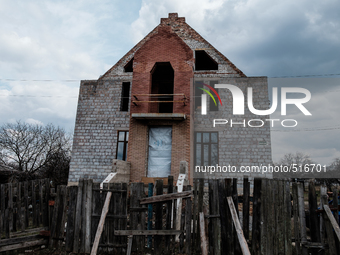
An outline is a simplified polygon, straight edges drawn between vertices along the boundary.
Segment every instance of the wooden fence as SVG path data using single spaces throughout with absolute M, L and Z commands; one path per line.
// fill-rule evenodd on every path
M 243 186 L 238 179 L 211 180 L 195 179 L 192 186 L 185 186 L 183 192 L 177 193 L 171 175 L 166 186 L 161 179 L 154 184 L 144 185 L 143 183 L 119 184 L 115 183 L 106 185 L 102 189 L 90 180 L 80 180 L 79 186 L 58 186 L 57 191 L 50 188 L 48 179 L 21 183 L 1 185 L 0 214 L 0 251 L 5 251 L 43 244 L 53 247 L 64 247 L 67 252 L 90 254 L 92 249 L 98 245 L 97 254 L 107 253 L 116 254 L 224 254 L 317 254 L 321 251 L 326 251 L 330 254 L 339 254 L 339 242 L 340 234 L 337 217 L 332 216 L 338 214 L 338 200 L 334 199 L 333 204 L 329 204 L 327 197 L 327 188 L 322 185 L 317 187 L 313 179 L 307 183 L 308 192 L 304 192 L 303 184 L 285 180 L 276 180 L 254 179 L 251 184 L 247 178 L 243 178 Z M 107 213 L 103 213 L 103 208 L 108 197 Z M 338 196 L 337 189 L 334 189 L 334 198 Z M 96 234 L 99 238 L 96 244 Z
M 40 235 L 38 235 L 41 231 L 48 230 L 50 225 L 50 219 L 51 209 L 49 205 L 50 197 L 50 184 L 48 179 L 43 179 L 41 180 L 36 180 L 20 183 L 15 183 L 1 184 L 0 197 L 0 252 L 10 250 L 32 246 L 32 245 L 47 244 L 47 240 Z

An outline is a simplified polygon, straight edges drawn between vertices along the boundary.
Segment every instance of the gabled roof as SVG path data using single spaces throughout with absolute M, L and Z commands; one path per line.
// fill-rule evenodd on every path
M 145 44 L 145 42 L 149 40 L 151 36 L 158 32 L 159 27 L 169 26 L 172 28 L 172 32 L 176 33 L 192 50 L 211 50 L 223 60 L 225 64 L 229 65 L 234 72 L 241 77 L 246 77 L 246 75 L 239 69 L 227 58 L 215 48 L 207 41 L 197 32 L 185 22 L 185 17 L 178 17 L 178 13 L 169 13 L 169 18 L 161 18 L 161 23 L 157 26 L 147 35 L 128 52 L 111 68 L 102 76 L 99 79 L 99 80 L 104 78 L 118 67 L 123 66 L 130 61 L 133 57 L 135 52 Z

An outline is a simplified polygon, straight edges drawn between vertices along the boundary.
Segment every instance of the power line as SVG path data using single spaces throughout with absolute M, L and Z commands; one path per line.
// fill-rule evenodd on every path
M 49 79 L 22 79 L 4 78 L 0 79 L 0 81 L 13 81 L 32 82 L 79 82 L 82 80 L 78 79 L 67 79 L 63 80 Z M 291 78 L 310 77 L 317 77 L 336 76 L 340 76 L 340 73 L 336 73 L 334 74 L 319 74 L 297 75 L 293 75 L 275 76 L 268 76 L 268 78 Z M 92 80 L 97 80 L 95 79 L 89 79 Z
M 61 80 L 45 79 L 36 79 L 32 80 L 28 79 L 0 79 L 0 81 L 12 81 L 29 82 L 78 82 L 81 80 L 68 79 L 70 80 Z
M 340 76 L 340 73 L 336 74 L 324 74 L 308 75 L 301 75 L 289 76 L 291 75 L 283 76 L 268 76 L 268 78 L 296 78 L 311 77 L 318 77 L 333 76 Z
M 336 130 L 340 130 L 340 126 L 330 126 L 328 127 L 311 128 L 299 129 L 291 129 L 287 130 L 271 129 L 271 132 L 296 132 L 313 131 L 327 131 Z
M 0 97 L 27 97 L 35 98 L 39 97 L 40 99 L 40 97 L 51 98 L 78 98 L 78 96 L 59 96 L 43 95 L 0 95 Z

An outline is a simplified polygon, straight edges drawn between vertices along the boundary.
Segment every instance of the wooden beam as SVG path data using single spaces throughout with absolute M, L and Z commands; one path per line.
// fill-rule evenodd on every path
M 232 197 L 227 197 L 228 202 L 230 210 L 234 224 L 238 238 L 241 248 L 243 254 L 246 255 L 250 255 L 250 252 L 248 247 L 247 242 L 243 234 L 242 228 L 240 223 L 238 217 L 233 201 Z
M 337 236 L 340 242 L 340 230 L 339 226 L 334 217 L 334 216 L 331 211 L 328 205 L 324 205 L 324 208 L 327 215 L 330 221 Z
M 159 236 L 174 235 L 178 235 L 182 233 L 182 231 L 180 230 L 115 230 L 113 235 L 128 236 L 132 235 L 137 236 L 135 235 L 143 236 L 150 235 Z
M 329 254 L 337 254 L 336 247 L 335 238 L 333 233 L 333 229 L 332 225 L 330 221 L 329 215 L 323 213 L 322 216 L 324 224 L 327 240 L 326 238 L 329 248 Z M 323 207 L 326 211 L 326 206 L 328 206 L 328 202 L 327 195 L 322 195 L 321 199 L 322 199 L 323 203 Z
M 9 245 L 1 247 L 0 248 L 0 252 L 8 251 L 13 250 L 29 247 L 39 245 L 43 245 L 48 243 L 48 239 L 42 238 L 40 238 L 40 239 L 32 241 L 22 242 L 17 244 Z
M 91 252 L 91 255 L 96 255 L 97 253 L 98 246 L 100 239 L 104 226 L 106 216 L 108 212 L 110 202 L 112 194 L 112 192 L 108 192 L 106 198 L 103 208 L 102 213 L 98 226 L 94 241 Z
M 188 198 L 192 196 L 193 195 L 193 191 L 184 191 L 186 192 L 173 193 L 169 194 L 161 195 L 150 197 L 144 198 L 140 200 L 140 204 L 147 204 L 161 202 L 167 201 L 180 198 Z
M 199 212 L 199 219 L 200 229 L 201 245 L 202 255 L 208 255 L 208 246 L 207 239 L 205 231 L 204 213 L 203 212 Z

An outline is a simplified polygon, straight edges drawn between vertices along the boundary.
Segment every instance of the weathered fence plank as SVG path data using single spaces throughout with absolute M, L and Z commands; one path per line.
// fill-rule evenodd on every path
M 261 179 L 259 179 L 255 178 L 254 180 L 253 205 L 253 214 L 252 235 L 252 255 L 256 255 L 260 254 L 261 248 L 261 238 L 260 240 L 261 235 L 260 231 L 261 227 Z
M 211 254 L 220 255 L 221 253 L 221 222 L 219 217 L 215 217 L 210 219 L 209 228 L 209 241 L 211 249 Z M 220 212 L 219 207 L 218 180 L 209 180 L 209 211 L 210 215 L 219 215 Z
M 144 187 L 143 183 L 131 183 L 130 209 L 131 208 L 141 207 L 139 202 L 142 197 L 143 199 L 144 193 Z M 145 230 L 145 211 L 142 215 L 140 212 L 136 211 L 131 211 L 130 214 L 130 226 L 131 230 Z M 145 237 L 135 236 L 133 237 L 132 246 L 132 251 L 142 252 L 144 250 L 145 242 Z
M 77 196 L 78 187 L 76 186 L 70 186 L 69 188 L 68 186 L 69 202 L 68 214 L 67 223 L 66 236 L 66 240 L 65 247 L 67 252 L 71 252 L 73 250 L 74 242 L 75 219 L 76 210 Z
M 174 193 L 161 195 L 150 197 L 145 198 L 141 199 L 140 204 L 158 203 L 158 202 L 162 203 L 166 201 L 169 201 L 174 199 L 183 198 L 187 198 L 192 196 L 193 192 L 194 191 L 185 191 L 178 193 Z M 158 181 L 157 179 L 156 182 Z
M 107 192 L 107 193 L 103 209 L 102 210 L 101 216 L 96 233 L 94 241 L 91 252 L 91 255 L 96 255 L 99 243 L 104 226 L 105 222 L 105 219 L 108 211 L 109 205 L 111 200 L 112 192 Z
M 172 200 L 166 203 L 166 230 L 170 230 L 172 226 L 171 221 L 172 223 L 172 208 L 173 210 Z M 168 194 L 172 194 L 173 192 L 173 176 L 169 176 L 168 179 L 168 188 L 167 192 Z M 170 250 L 171 245 L 170 244 L 171 236 L 165 236 L 165 247 L 168 247 L 165 252 L 170 255 L 171 249 Z
M 331 211 L 328 205 L 324 205 L 324 209 L 331 223 L 335 233 L 336 233 L 336 234 L 338 238 L 339 241 L 340 239 L 340 230 L 339 226 L 334 217 L 334 216 Z
M 227 202 L 228 200 L 229 207 L 232 217 L 236 231 L 238 239 L 238 241 L 240 244 L 241 249 L 243 254 L 246 255 L 250 255 L 250 252 L 248 247 L 247 242 L 243 234 L 242 228 L 238 218 L 237 212 L 234 205 L 233 200 L 231 197 L 227 197 Z
M 158 230 L 162 230 L 162 228 L 163 212 L 162 214 L 163 204 L 161 203 L 157 203 L 155 206 L 155 229 Z M 154 237 L 154 246 L 155 254 L 162 254 L 161 248 L 162 246 L 162 236 L 158 236 Z M 156 186 L 155 184 L 156 191 L 156 195 L 159 196 L 163 194 L 163 180 L 156 180 Z
M 333 228 L 330 219 L 331 218 L 327 215 L 327 206 L 329 210 L 327 196 L 323 194 L 321 198 L 323 202 L 323 208 L 325 209 L 326 213 L 324 212 L 323 211 L 322 215 L 324 222 L 325 229 L 327 236 L 327 241 L 329 248 L 329 254 L 337 254 L 336 247 L 336 245 L 334 237 Z M 331 217 L 332 215 L 330 211 Z
M 302 250 L 302 255 L 308 255 L 308 250 L 305 245 L 306 245 L 307 241 L 306 224 L 305 211 L 304 196 L 304 192 L 303 188 L 302 183 L 298 183 L 298 203 L 299 209 L 300 227 L 301 238 Z
M 228 206 L 227 202 L 226 197 L 225 181 L 222 179 L 218 181 L 218 185 L 219 205 L 219 212 L 221 224 L 221 254 L 228 254 L 228 246 L 227 231 L 228 227 L 227 222 L 228 222 L 227 218 Z
M 78 253 L 80 244 L 79 242 L 80 238 L 81 221 L 82 217 L 82 195 L 83 191 L 84 179 L 80 178 L 78 184 L 78 191 L 77 196 L 76 213 L 75 222 L 74 239 L 73 253 Z
M 250 203 L 249 199 L 250 195 L 250 183 L 248 179 L 249 178 L 244 178 L 243 183 L 243 202 L 242 206 L 243 226 L 243 232 L 246 240 L 249 240 L 249 215 Z
M 205 231 L 204 213 L 203 212 L 199 212 L 200 231 L 200 235 L 201 245 L 202 255 L 208 255 L 208 244 Z
M 191 235 L 192 214 L 192 203 L 191 198 L 188 198 L 184 200 L 186 205 L 185 210 L 186 225 L 185 228 L 186 237 L 185 235 L 186 241 L 186 254 L 190 255 L 192 251 L 191 240 L 192 240 Z M 188 191 L 192 190 L 191 189 L 191 185 L 188 185 L 187 188 Z
M 85 216 L 86 211 L 86 207 L 87 191 L 87 184 L 88 184 L 87 180 L 84 180 L 83 182 L 81 202 L 81 224 L 79 236 L 80 238 L 80 245 L 79 249 L 80 253 L 84 253 L 85 251 L 85 247 L 86 229 L 85 230 L 86 223 L 86 214 Z
M 309 222 L 311 237 L 311 241 L 314 242 L 321 242 L 320 233 L 320 228 L 319 230 L 320 225 L 318 223 L 318 216 L 316 211 L 318 206 L 317 205 L 317 200 L 315 186 L 315 180 L 310 180 L 309 183 L 308 188 L 309 192 L 308 196 L 309 204 L 309 211 L 310 215 L 309 218 Z
M 86 234 L 85 243 L 85 253 L 90 253 L 91 251 L 91 226 L 92 226 L 91 222 L 92 216 L 91 218 L 92 209 L 91 211 L 92 199 L 92 194 L 93 184 L 93 180 L 88 180 L 87 188 L 86 193 L 87 193 L 86 206 L 86 222 L 85 229 L 86 227 L 85 236 Z
M 147 228 L 148 230 L 152 230 L 152 224 L 153 210 L 153 206 L 150 202 L 150 204 L 148 204 L 148 217 Z M 148 186 L 148 197 L 152 197 L 153 195 L 153 183 L 149 183 Z M 147 244 L 148 248 L 151 248 L 152 246 L 152 237 L 151 235 L 147 237 Z

